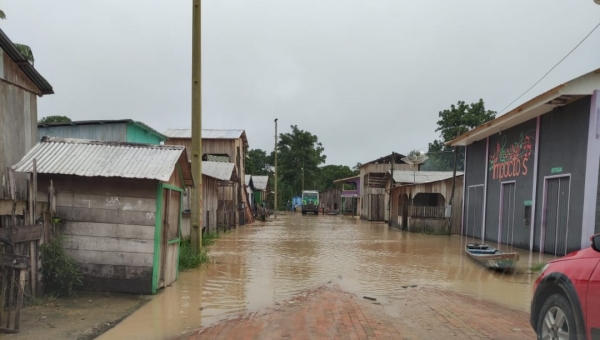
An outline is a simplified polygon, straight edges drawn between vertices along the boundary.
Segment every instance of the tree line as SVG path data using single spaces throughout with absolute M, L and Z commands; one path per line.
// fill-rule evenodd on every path
M 316 135 L 301 129 L 296 125 L 291 125 L 291 132 L 280 133 L 277 145 L 278 157 L 278 199 L 280 207 L 294 196 L 300 195 L 302 190 L 315 190 L 322 191 L 335 187 L 333 180 L 358 175 L 361 162 L 352 168 L 342 165 L 323 165 L 326 160 L 325 149 Z M 430 143 L 425 153 L 428 157 L 427 161 L 420 167 L 421 171 L 452 171 L 456 165 L 456 171 L 464 171 L 465 147 L 450 147 L 446 143 L 476 127 L 494 119 L 497 113 L 490 110 L 486 110 L 484 102 L 481 98 L 478 102 L 468 104 L 463 101 L 459 101 L 448 109 L 439 112 L 435 132 L 439 132 L 439 137 Z M 269 152 L 259 149 L 246 150 L 246 173 L 253 175 L 270 175 L 269 183 L 273 191 L 274 151 Z M 418 150 L 412 150 L 409 154 L 417 155 L 422 153 Z M 268 195 L 267 201 L 272 203 L 273 195 Z

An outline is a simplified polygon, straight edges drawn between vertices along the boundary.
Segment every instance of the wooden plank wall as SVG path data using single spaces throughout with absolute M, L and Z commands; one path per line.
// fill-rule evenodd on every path
M 169 138 L 166 142 L 165 140 L 165 145 L 178 145 L 183 146 L 186 148 L 186 152 L 188 157 L 188 160 L 192 161 L 192 153 L 191 155 L 192 149 L 192 143 L 191 139 L 185 138 Z
M 397 187 L 392 190 L 392 224 L 398 227 L 398 218 L 400 214 L 399 208 L 400 204 L 400 196 L 405 194 L 412 198 L 419 193 L 438 193 L 444 196 L 444 207 L 449 204 L 452 191 L 452 178 L 446 180 L 412 186 Z M 452 221 L 451 234 L 460 234 L 462 219 L 463 185 L 463 176 L 456 177 L 456 185 L 454 195 L 454 200 L 452 208 Z M 426 225 L 439 229 L 442 224 L 430 222 Z M 444 218 L 443 225 L 448 226 L 448 220 Z M 437 213 L 438 215 L 442 212 L 440 207 Z M 418 221 L 423 224 L 423 218 Z M 409 209 L 409 217 L 411 210 Z
M 207 176 L 203 176 L 203 208 L 205 213 L 203 217 L 204 222 L 203 226 L 206 226 L 209 232 L 215 232 L 217 229 L 217 220 L 218 198 L 218 180 Z
M 78 263 L 84 275 L 85 289 L 127 293 L 139 293 L 150 294 L 152 290 L 152 280 L 156 203 L 157 182 L 150 180 L 110 178 L 92 178 L 58 175 L 40 175 L 38 198 L 47 196 L 45 190 L 52 179 L 56 192 L 56 201 L 57 217 L 61 219 L 61 233 L 65 235 L 65 249 Z
M 39 91 L 35 86 L 22 72 L 14 62 L 4 53 L 0 53 L 0 61 L 3 65 L 0 75 L 0 181 L 6 174 L 6 169 L 19 162 L 24 155 L 37 143 L 37 95 Z M 26 174 L 15 173 L 15 178 L 18 196 L 22 201 L 26 200 Z M 0 189 L 0 199 L 4 199 L 4 193 Z

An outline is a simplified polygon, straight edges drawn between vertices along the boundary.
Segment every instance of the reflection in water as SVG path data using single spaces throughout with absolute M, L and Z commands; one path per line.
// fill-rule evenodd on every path
M 526 273 L 531 264 L 552 259 L 517 249 L 521 256 L 516 272 L 507 274 L 490 271 L 478 265 L 464 254 L 464 243 L 475 241 L 457 236 L 432 236 L 401 232 L 382 223 L 374 223 L 336 216 L 289 214 L 278 217 L 276 221 L 245 226 L 222 236 L 210 250 L 213 263 L 201 269 L 180 273 L 178 281 L 158 294 L 153 300 L 104 335 L 99 339 L 123 339 L 130 338 L 161 339 L 170 338 L 241 312 L 265 307 L 307 289 L 330 282 L 340 285 L 343 289 L 357 294 L 393 298 L 408 285 L 434 286 L 469 294 L 479 299 L 497 302 L 519 310 L 528 311 L 535 275 Z

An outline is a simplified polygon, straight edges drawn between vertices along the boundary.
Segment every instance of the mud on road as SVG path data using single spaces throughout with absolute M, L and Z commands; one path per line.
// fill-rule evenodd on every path
M 88 292 L 77 292 L 77 296 L 69 298 L 58 298 L 54 299 L 44 298 L 37 301 L 36 305 L 30 305 L 23 308 L 21 312 L 20 327 L 20 332 L 16 334 L 1 334 L 0 338 L 8 340 L 35 340 L 62 339 L 85 340 L 93 339 L 113 327 L 125 318 L 137 310 L 152 298 L 145 296 Z

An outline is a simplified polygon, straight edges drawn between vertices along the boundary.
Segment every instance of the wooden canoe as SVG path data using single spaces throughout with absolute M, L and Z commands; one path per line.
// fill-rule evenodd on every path
M 467 243 L 465 246 L 465 251 L 470 257 L 484 266 L 491 269 L 505 270 L 513 268 L 519 259 L 519 254 L 515 252 L 511 253 L 505 253 L 486 244 Z

